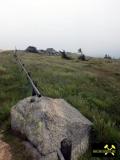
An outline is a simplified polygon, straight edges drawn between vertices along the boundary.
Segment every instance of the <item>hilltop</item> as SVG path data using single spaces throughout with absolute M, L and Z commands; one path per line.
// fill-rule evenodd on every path
M 41 91 L 42 95 L 54 98 L 63 98 L 71 104 L 76 108 L 94 124 L 93 129 L 92 135 L 95 142 L 120 142 L 120 78 L 120 60 L 115 60 L 111 62 L 108 62 L 103 59 L 92 59 L 88 61 L 80 61 L 74 55 L 72 60 L 67 60 L 63 59 L 59 56 L 52 56 L 29 53 L 22 53 L 18 55 L 21 59 L 27 69 L 31 72 L 32 78 L 36 81 L 39 89 Z M 13 160 L 25 160 L 29 159 L 24 150 L 20 140 L 12 135 L 10 131 L 10 108 L 18 102 L 19 100 L 31 95 L 31 87 L 24 74 L 16 63 L 12 52 L 7 51 L 0 54 L 0 126 L 0 131 L 3 140 L 9 144 L 12 148 Z M 80 159 L 85 160 L 90 159 L 90 152 Z

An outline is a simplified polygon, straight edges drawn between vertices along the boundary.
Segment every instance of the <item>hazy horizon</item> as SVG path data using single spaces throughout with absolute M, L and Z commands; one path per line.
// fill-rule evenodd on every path
M 0 17 L 1 26 L 0 31 L 0 49 L 4 50 L 8 49 L 12 50 L 15 46 L 19 49 L 24 49 L 30 45 L 35 46 L 39 49 L 53 48 L 57 50 L 64 49 L 67 51 L 76 52 L 80 47 L 86 55 L 91 56 L 101 57 L 107 54 L 113 57 L 120 57 L 120 44 L 119 46 L 120 38 L 120 17 L 119 19 L 120 11 L 119 7 L 120 5 L 120 0 L 38 0 L 23 0 L 19 1 L 15 0 L 1 0 Z

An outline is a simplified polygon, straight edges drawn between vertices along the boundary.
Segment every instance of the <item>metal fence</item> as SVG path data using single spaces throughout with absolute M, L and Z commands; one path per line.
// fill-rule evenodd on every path
M 71 140 L 70 140 L 66 138 L 61 142 L 61 146 L 60 150 L 59 147 L 56 152 L 57 152 L 58 159 L 61 160 L 71 160 L 71 158 L 72 144 Z M 18 65 L 20 66 L 25 73 L 27 77 L 27 78 L 30 83 L 32 87 L 32 96 L 36 96 L 35 95 L 39 97 L 40 97 L 42 96 L 40 92 L 37 87 L 36 83 L 34 81 L 31 77 L 31 76 L 30 72 L 28 72 L 21 60 L 18 56 L 17 54 L 17 50 L 15 48 L 14 55 L 14 56 Z

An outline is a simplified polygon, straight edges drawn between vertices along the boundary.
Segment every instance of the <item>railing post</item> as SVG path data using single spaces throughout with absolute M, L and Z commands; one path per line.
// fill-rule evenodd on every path
M 72 144 L 72 141 L 69 139 L 66 138 L 62 140 L 64 141 L 61 142 L 61 153 L 62 153 L 64 158 L 66 159 L 64 160 L 71 160 Z
M 32 96 L 36 96 L 36 93 L 33 87 L 32 88 Z M 35 86 L 37 87 L 37 82 L 35 81 L 33 81 Z

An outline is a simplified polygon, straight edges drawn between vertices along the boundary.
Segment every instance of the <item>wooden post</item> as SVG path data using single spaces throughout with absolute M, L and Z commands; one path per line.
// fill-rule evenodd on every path
M 31 72 L 28 72 L 29 77 L 31 77 Z M 36 84 L 36 86 L 37 86 L 37 85 Z
M 33 87 L 32 88 L 32 96 L 36 96 L 36 93 Z M 35 86 L 37 87 L 37 82 L 35 81 L 33 81 Z M 30 72 L 29 75 L 30 77 Z
M 62 140 L 64 141 L 61 142 L 61 151 L 63 155 L 63 156 L 65 159 L 66 160 L 71 160 L 71 154 L 72 148 L 72 144 L 71 140 L 70 140 L 66 138 Z

